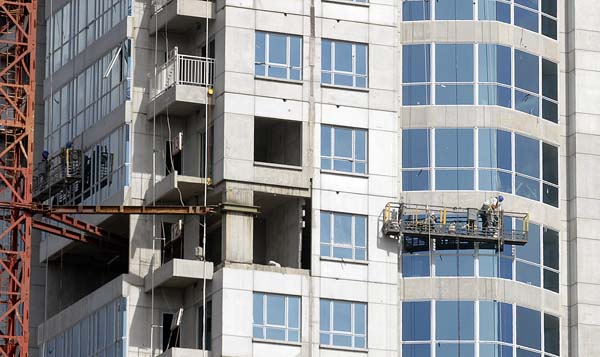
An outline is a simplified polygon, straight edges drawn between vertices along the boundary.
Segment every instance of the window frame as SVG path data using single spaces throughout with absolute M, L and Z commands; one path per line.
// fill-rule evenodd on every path
M 509 355 L 514 356 L 513 352 L 518 350 L 529 351 L 540 356 L 555 357 L 556 355 L 547 348 L 560 351 L 561 325 L 561 318 L 544 310 L 530 309 L 514 303 L 509 303 L 497 300 L 470 300 L 431 299 L 427 300 L 406 300 L 402 302 L 401 315 L 402 327 L 400 333 L 400 348 L 405 351 L 415 347 L 425 347 L 424 351 L 431 351 L 425 355 L 441 357 L 440 351 L 432 352 L 429 348 L 436 350 L 438 345 L 452 345 L 470 348 L 472 346 L 474 354 L 467 355 L 477 355 L 475 351 L 482 351 L 483 347 L 499 350 L 510 351 Z M 471 303 L 473 307 L 473 339 L 468 340 L 459 338 L 452 340 L 441 340 L 437 332 L 447 330 L 437 324 L 438 320 L 437 311 L 441 302 Z M 518 312 L 530 312 L 539 315 L 540 319 L 527 329 L 535 339 L 539 333 L 539 348 L 520 345 L 519 338 L 524 336 L 516 332 L 527 325 L 519 325 L 518 321 L 532 321 L 523 319 Z M 417 317 L 414 312 L 406 319 L 405 308 L 412 304 L 428 304 L 428 312 L 421 311 Z M 429 340 L 419 340 L 412 338 L 411 330 L 417 330 L 430 331 Z M 492 338 L 480 335 L 483 328 L 487 329 L 493 325 Z M 452 323 L 459 323 L 461 316 L 460 309 L 458 315 L 459 321 L 452 321 Z M 549 336 L 553 336 L 551 343 L 547 343 Z M 533 327 L 536 331 L 530 331 Z
M 368 253 L 369 251 L 368 246 L 369 240 L 368 233 L 369 229 L 368 224 L 368 215 L 363 215 L 334 211 L 320 210 L 320 223 L 321 225 L 319 241 L 319 257 L 327 259 L 337 259 L 364 262 L 368 262 L 369 258 Z M 351 226 L 351 244 L 341 244 L 335 242 L 335 216 L 350 216 L 352 221 Z M 358 217 L 363 218 L 365 225 L 365 246 L 363 247 L 356 245 L 356 218 Z M 329 236 L 326 243 L 323 240 L 323 221 L 322 217 L 325 215 L 329 215 Z M 352 258 L 335 257 L 335 248 L 348 249 L 352 250 Z M 364 251 L 364 260 L 357 256 L 357 250 L 361 250 Z M 323 249 L 328 249 L 330 255 L 323 255 Z
M 321 298 L 319 305 L 320 310 L 324 303 L 329 303 L 329 326 L 327 330 L 322 330 L 323 324 L 320 320 L 319 327 L 319 340 L 320 346 L 358 350 L 367 350 L 368 346 L 368 304 L 365 302 L 350 301 L 342 300 Z M 335 330 L 335 303 L 346 303 L 351 305 L 350 325 L 351 325 L 350 332 L 344 331 L 339 331 Z M 364 307 L 364 334 L 356 332 L 356 306 L 363 305 Z M 333 335 L 350 336 L 351 340 L 351 346 L 344 346 L 334 343 Z M 364 347 L 356 347 L 356 338 L 364 338 Z M 327 335 L 328 341 L 326 342 L 322 341 L 323 335 Z
M 558 42 L 559 20 L 559 13 L 560 9 L 556 5 L 556 15 L 543 11 L 543 0 L 537 0 L 537 9 L 533 9 L 525 5 L 516 3 L 514 0 L 481 0 L 473 3 L 473 8 L 470 19 L 438 19 L 437 12 L 437 6 L 434 0 L 402 0 L 402 21 L 406 22 L 427 21 L 435 20 L 436 21 L 493 21 L 505 23 L 533 32 Z M 494 3 L 496 9 L 498 3 L 503 4 L 508 7 L 510 17 L 509 22 L 503 21 L 495 16 L 492 18 L 486 18 L 486 16 L 480 16 L 482 12 L 481 6 L 486 6 L 486 3 Z M 535 31 L 531 29 L 518 25 L 515 14 L 519 10 L 527 11 L 536 17 L 537 24 Z M 423 3 L 423 15 L 416 19 L 412 19 L 405 15 L 405 3 L 410 3 L 417 2 Z M 553 30 L 549 33 L 545 33 L 543 23 L 544 19 L 554 22 Z
M 270 78 L 294 81 L 302 81 L 303 73 L 303 37 L 300 35 L 272 32 L 255 30 L 255 54 L 257 50 L 258 36 L 262 34 L 264 37 L 265 43 L 263 55 L 264 57 L 264 62 L 257 62 L 256 55 L 254 60 L 255 70 L 254 72 L 256 77 L 261 78 Z M 270 62 L 270 56 L 271 52 L 270 43 L 270 37 L 273 35 L 280 36 L 284 36 L 286 41 L 285 64 Z M 294 37 L 300 41 L 299 46 L 299 66 L 296 67 L 292 66 L 292 40 Z M 285 69 L 286 73 L 285 78 L 268 74 L 271 68 Z M 256 68 L 263 65 L 264 75 L 258 74 Z M 292 78 L 293 71 L 299 71 L 299 79 Z
M 514 110 L 546 120 L 554 124 L 560 124 L 559 111 L 560 101 L 558 67 L 558 63 L 544 57 L 533 54 L 518 48 L 503 45 L 495 43 L 448 43 L 433 42 L 417 44 L 406 44 L 402 46 L 403 55 L 402 84 L 402 106 L 438 105 L 459 106 L 496 106 Z M 450 45 L 473 45 L 473 82 L 450 82 L 437 80 L 437 57 L 436 52 L 438 46 L 447 46 Z M 487 46 L 501 47 L 510 51 L 510 84 L 500 82 L 497 77 L 495 82 L 480 78 L 480 69 L 481 56 L 487 55 Z M 519 53 L 537 58 L 537 81 L 534 85 L 538 88 L 536 93 L 517 84 L 516 68 L 521 68 L 517 59 Z M 473 87 L 472 103 L 461 102 L 457 91 L 455 103 L 439 103 L 437 91 L 448 86 L 459 87 L 468 85 Z M 417 46 L 423 46 L 424 58 L 426 65 L 425 81 L 412 81 L 410 72 L 413 65 L 410 57 L 404 53 L 409 49 Z M 549 78 L 555 78 L 555 83 L 549 83 L 548 88 L 553 89 L 545 93 L 544 78 L 545 63 L 556 66 L 555 76 Z M 495 87 L 496 97 L 493 103 L 483 103 L 480 98 L 485 98 L 485 90 L 490 90 Z M 510 91 L 509 97 L 510 105 L 505 105 L 499 100 L 498 93 L 500 88 Z M 523 101 L 522 97 L 534 99 L 530 101 Z M 549 97 L 547 93 L 552 93 L 557 98 Z M 501 67 L 503 63 L 496 63 L 496 68 Z M 415 88 L 425 92 L 417 93 Z M 420 98 L 419 95 L 425 94 L 425 98 Z M 494 61 L 498 62 L 498 55 Z
M 333 39 L 323 38 L 321 44 L 321 48 L 322 64 L 324 59 L 323 52 L 325 43 L 329 42 L 330 46 L 330 60 L 329 69 L 326 69 L 323 65 L 321 68 L 321 84 L 339 87 L 355 88 L 360 89 L 369 89 L 369 45 L 364 43 L 346 41 Z M 335 48 L 337 43 L 342 43 L 352 45 L 352 59 L 351 57 L 352 70 L 350 71 L 336 70 L 336 52 Z M 364 46 L 365 50 L 365 66 L 366 74 L 361 74 L 357 73 L 357 46 Z M 335 79 L 336 75 L 352 76 L 352 85 L 337 84 Z M 357 78 L 362 78 L 365 82 L 365 86 L 357 85 Z M 329 76 L 330 80 L 329 82 L 324 81 L 325 74 Z
M 457 244 L 456 249 L 439 249 L 440 243 L 431 244 L 425 239 L 415 237 L 424 243 L 419 249 L 412 250 L 408 248 L 406 239 L 402 245 L 402 249 L 400 253 L 403 279 L 430 277 L 468 277 L 504 279 L 527 284 L 517 276 L 519 264 L 536 269 L 536 273 L 539 284 L 533 286 L 555 293 L 560 293 L 560 231 L 550 226 L 529 222 L 529 231 L 536 229 L 540 237 L 536 248 L 539 252 L 539 261 L 530 260 L 525 256 L 521 255 L 519 247 L 505 244 L 503 252 L 498 252 L 495 248 L 484 243 L 475 243 L 471 249 L 466 249 L 466 245 L 461 247 Z M 473 270 L 473 274 L 461 274 L 460 260 L 459 265 L 455 274 L 440 274 L 440 268 L 436 258 L 458 258 L 472 255 L 471 267 L 467 269 Z M 551 252 L 545 252 L 544 235 L 548 230 L 557 234 L 557 243 L 558 269 L 546 264 L 543 257 Z M 428 271 L 418 274 L 414 274 L 414 270 L 409 270 L 410 275 L 405 275 L 405 259 L 410 261 L 416 257 L 426 258 Z M 556 288 L 546 287 L 544 283 L 545 271 L 556 274 L 555 280 Z M 506 229 L 511 229 L 521 223 L 514 218 L 509 218 L 504 224 Z M 491 268 L 493 269 L 492 274 L 487 274 L 487 269 Z M 509 268 L 507 276 L 503 273 L 505 268 Z
M 330 129 L 330 156 L 323 155 L 323 146 L 321 146 L 321 160 L 320 164 L 321 170 L 324 170 L 334 172 L 341 172 L 349 174 L 368 175 L 369 171 L 368 162 L 368 149 L 369 145 L 368 138 L 368 129 L 348 127 L 326 124 L 321 124 L 321 141 L 323 136 L 323 129 Z M 350 158 L 338 156 L 335 155 L 336 143 L 336 130 L 343 130 L 341 129 L 352 130 L 352 153 Z M 365 160 L 356 159 L 357 154 L 357 132 L 363 132 L 365 137 L 365 148 L 364 146 Z M 335 169 L 335 162 L 338 161 L 349 162 L 352 166 L 352 171 L 347 171 Z M 357 164 L 364 164 L 365 170 L 364 172 L 357 171 Z M 323 165 L 324 160 L 329 160 L 329 168 L 324 168 Z M 322 140 L 320 145 L 323 145 Z
M 544 200 L 543 191 L 544 187 L 552 187 L 557 190 L 557 195 L 560 195 L 560 179 L 558 171 L 555 174 L 557 178 L 557 183 L 551 182 L 544 179 L 543 174 L 544 170 L 543 149 L 545 145 L 549 146 L 558 150 L 557 146 L 548 142 L 516 132 L 497 128 L 481 128 L 457 127 L 451 128 L 445 127 L 429 128 L 416 127 L 402 129 L 403 135 L 403 139 L 407 131 L 427 130 L 429 167 L 418 168 L 408 167 L 402 161 L 401 174 L 403 178 L 402 186 L 402 190 L 408 192 L 439 191 L 443 192 L 460 190 L 489 192 L 490 191 L 482 188 L 480 180 L 480 174 L 486 172 L 510 174 L 511 180 L 511 191 L 506 193 L 540 202 L 552 207 L 557 208 L 561 208 L 560 197 L 556 205 Z M 438 167 L 436 160 L 436 130 L 460 129 L 472 130 L 473 140 L 473 159 L 474 167 Z M 482 167 L 479 162 L 479 135 L 482 130 L 496 131 L 496 138 L 499 131 L 510 133 L 511 149 L 511 169 Z M 535 141 L 538 149 L 538 177 L 531 176 L 525 173 L 517 171 L 516 165 L 518 153 L 516 146 L 517 137 Z M 472 189 L 462 189 L 459 187 L 452 189 L 441 189 L 437 188 L 436 179 L 436 173 L 440 170 L 454 170 L 458 171 L 465 170 L 473 170 L 474 176 L 474 183 Z M 429 185 L 427 190 L 415 190 L 408 187 L 404 181 L 404 174 L 412 172 L 429 172 Z M 517 185 L 520 179 L 525 180 L 534 181 L 536 189 L 538 190 L 538 197 L 535 199 L 519 193 Z M 551 165 L 557 168 L 560 168 L 560 155 L 557 155 L 556 162 Z M 403 150 L 405 149 L 403 141 Z
M 290 343 L 300 343 L 302 339 L 302 300 L 301 296 L 253 291 L 253 321 L 252 325 L 253 331 L 252 335 L 254 340 L 267 341 L 274 341 Z M 284 325 L 268 324 L 268 296 L 280 297 L 284 298 Z M 298 302 L 298 314 L 297 319 L 298 323 L 298 327 L 290 327 L 290 299 L 296 299 Z M 258 324 L 254 319 L 254 304 L 257 296 L 261 297 L 262 307 L 262 321 Z M 267 338 L 267 329 L 270 329 L 284 330 L 284 336 L 285 336 L 283 340 L 275 338 Z M 290 332 L 296 332 L 299 340 L 290 340 Z M 255 329 L 261 329 L 262 335 L 263 337 L 257 337 L 255 334 Z

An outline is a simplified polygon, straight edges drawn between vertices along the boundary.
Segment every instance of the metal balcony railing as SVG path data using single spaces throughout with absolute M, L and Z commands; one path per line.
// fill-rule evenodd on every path
M 215 60 L 211 58 L 179 54 L 176 46 L 171 53 L 169 59 L 164 64 L 157 68 L 156 77 L 150 77 L 150 100 L 154 99 L 171 87 L 175 85 L 184 85 L 208 87 L 213 85 L 214 68 Z

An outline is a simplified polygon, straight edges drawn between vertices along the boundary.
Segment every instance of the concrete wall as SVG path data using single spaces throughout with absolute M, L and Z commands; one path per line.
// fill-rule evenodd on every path
M 600 11 L 600 3 L 593 1 L 564 2 L 567 18 L 564 37 L 566 41 L 566 79 L 568 102 L 566 109 L 566 131 L 567 181 L 570 187 L 567 194 L 568 210 L 568 232 L 569 286 L 569 356 L 590 356 L 600 354 L 600 310 L 598 304 L 600 293 L 600 277 L 594 273 L 599 267 L 598 252 L 600 252 L 600 214 L 597 208 L 600 203 L 600 187 L 594 175 L 590 175 L 590 168 L 598 167 L 600 160 L 598 145 L 600 141 L 600 107 L 597 99 L 600 94 L 600 66 L 600 49 L 598 45 L 600 38 L 600 22 L 596 16 L 589 16 Z

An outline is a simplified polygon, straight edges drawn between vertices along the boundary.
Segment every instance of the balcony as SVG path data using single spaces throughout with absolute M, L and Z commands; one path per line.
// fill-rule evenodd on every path
M 172 259 L 155 270 L 153 280 L 151 274 L 147 275 L 144 280 L 144 284 L 145 292 L 149 292 L 154 288 L 184 288 L 204 278 L 208 280 L 212 280 L 214 268 L 213 263 L 196 260 Z
M 178 203 L 182 200 L 185 201 L 190 198 L 195 196 L 204 191 L 205 183 L 211 184 L 210 179 L 193 176 L 179 175 L 177 171 L 176 170 L 158 182 L 156 186 L 156 200 L 152 197 L 154 193 L 150 187 L 145 196 L 145 204 L 150 204 L 154 201 L 174 202 Z
M 186 116 L 199 109 L 204 105 L 211 104 L 211 97 L 209 89 L 213 84 L 215 60 L 211 58 L 202 57 L 179 54 L 176 46 L 167 61 L 157 69 L 156 76 L 151 75 L 149 82 L 149 101 L 147 105 L 147 116 L 148 120 L 152 119 L 155 113 L 158 116 L 164 114 L 168 111 L 171 116 Z
M 195 30 L 198 23 L 203 22 L 203 19 L 215 19 L 215 5 L 213 1 L 201 0 L 153 0 L 153 14 L 150 19 L 149 25 L 150 35 L 154 34 L 158 30 L 162 30 L 167 27 L 170 32 L 185 32 L 191 30 Z
M 201 349 L 196 349 L 176 348 L 171 348 L 159 355 L 158 357 L 195 357 L 204 355 Z M 207 356 L 211 356 L 212 355 L 210 351 L 207 351 Z

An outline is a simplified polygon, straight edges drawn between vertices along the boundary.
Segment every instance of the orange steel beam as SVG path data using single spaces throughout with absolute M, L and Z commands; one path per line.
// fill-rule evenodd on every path
M 68 215 L 72 214 L 93 215 L 99 214 L 114 215 L 149 215 L 153 214 L 162 215 L 208 215 L 216 212 L 214 207 L 208 206 L 172 206 L 168 205 L 146 206 L 130 206 L 126 205 L 116 206 L 105 205 L 87 206 L 80 205 L 78 206 L 54 206 L 36 203 L 31 204 L 20 205 L 19 208 L 27 210 L 35 214 L 41 214 L 47 216 L 53 214 L 59 214 Z M 15 209 L 15 205 L 10 206 L 5 202 L 0 202 L 0 209 Z
M 33 228 L 45 232 L 83 243 L 89 243 L 97 245 L 101 247 L 116 251 L 120 250 L 127 247 L 127 243 L 123 237 L 120 241 L 115 235 L 105 236 L 96 236 L 89 233 L 78 232 L 62 227 L 57 226 L 50 223 L 37 220 L 33 220 Z
M 33 226 L 32 211 L 22 207 L 30 205 L 32 201 L 32 193 L 34 126 L 36 55 L 37 0 L 0 0 L 0 196 L 12 209 L 4 211 L 4 220 L 0 222 L 0 356 L 18 356 L 27 357 L 29 353 L 29 316 L 31 253 L 31 234 Z

